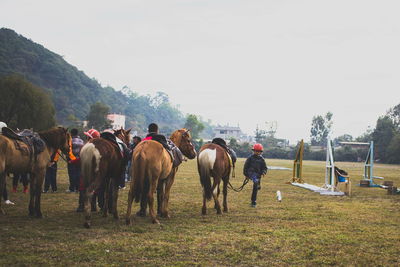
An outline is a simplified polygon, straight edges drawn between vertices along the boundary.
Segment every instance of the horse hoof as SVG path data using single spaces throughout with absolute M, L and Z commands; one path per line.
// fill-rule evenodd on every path
M 228 208 L 224 208 L 225 209 L 223 210 L 226 214 L 228 212 Z
M 153 219 L 152 222 L 153 224 L 157 224 L 160 225 L 160 224 L 159 220 L 155 219 Z
M 131 220 L 128 218 L 126 220 L 125 219 L 126 225 L 130 225 L 131 224 Z
M 90 227 L 90 223 L 86 222 L 85 221 L 84 226 L 85 228 L 89 229 Z
M 36 214 L 36 218 L 41 219 L 43 217 L 41 213 L 37 213 L 39 214 Z
M 206 209 L 202 209 L 202 215 L 206 215 Z
M 168 219 L 170 219 L 170 215 L 168 213 L 164 213 L 160 215 L 163 216 L 161 217 Z

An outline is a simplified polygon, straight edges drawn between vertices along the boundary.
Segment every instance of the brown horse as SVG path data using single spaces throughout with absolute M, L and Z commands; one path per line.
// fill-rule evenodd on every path
M 110 188 L 112 191 L 112 212 L 115 219 L 119 218 L 117 209 L 118 191 L 118 187 L 123 174 L 125 170 L 126 162 L 122 153 L 118 145 L 111 141 L 104 138 L 96 138 L 91 140 L 83 146 L 80 154 L 82 171 L 81 171 L 83 182 L 85 189 L 84 195 L 85 217 L 84 227 L 90 228 L 91 220 L 91 208 L 89 204 L 92 202 L 93 193 L 101 188 L 104 188 L 104 195 L 103 216 L 107 217 Z M 122 129 L 115 131 L 114 135 L 123 141 L 127 145 L 129 145 L 129 135 L 130 129 L 126 131 Z
M 226 151 L 220 146 L 216 144 L 210 143 L 211 144 L 206 144 L 201 147 L 197 160 L 198 166 L 198 170 L 200 177 L 200 181 L 203 188 L 203 199 L 202 214 L 205 215 L 207 210 L 206 203 L 207 200 L 211 200 L 213 196 L 215 204 L 215 209 L 217 210 L 217 214 L 221 214 L 221 207 L 218 199 L 220 191 L 219 186 L 222 179 L 223 183 L 223 211 L 228 213 L 227 196 L 227 189 L 229 181 L 231 170 L 231 161 L 230 157 Z M 211 177 L 213 177 L 213 183 L 211 186 Z
M 159 208 L 163 217 L 169 218 L 168 205 L 170 192 L 178 167 L 173 167 L 173 163 L 170 155 L 166 149 L 158 142 L 151 140 L 145 140 L 138 144 L 135 149 L 132 157 L 131 174 L 132 179 L 128 200 L 128 205 L 126 217 L 126 223 L 130 225 L 131 219 L 131 211 L 133 199 L 136 203 L 147 198 L 151 219 L 153 223 L 159 223 L 154 212 L 154 196 L 157 186 L 160 188 L 159 193 Z M 177 130 L 171 135 L 170 139 L 181 151 L 187 158 L 192 159 L 196 158 L 196 152 L 191 141 L 191 136 L 188 130 L 184 129 Z
M 45 131 L 39 132 L 39 136 L 45 143 L 45 149 L 33 158 L 30 157 L 29 148 L 24 142 L 12 139 L 0 134 L 0 192 L 4 191 L 5 180 L 8 173 L 30 173 L 31 180 L 30 183 L 30 192 L 29 215 L 31 216 L 42 217 L 40 204 L 43 181 L 46 173 L 46 169 L 51 159 L 51 157 L 59 148 L 64 154 L 68 155 L 69 149 L 69 144 L 71 137 L 67 130 L 62 127 L 58 127 Z M 16 149 L 17 146 L 21 149 Z

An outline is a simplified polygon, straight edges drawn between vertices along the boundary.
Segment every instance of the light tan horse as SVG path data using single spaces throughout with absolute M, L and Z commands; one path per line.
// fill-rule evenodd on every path
M 158 223 L 154 209 L 154 193 L 158 185 L 162 190 L 159 191 L 161 200 L 159 204 L 162 217 L 169 218 L 168 204 L 170 192 L 178 167 L 174 167 L 169 153 L 160 143 L 152 140 L 145 140 L 138 144 L 135 149 L 132 157 L 131 174 L 132 180 L 128 200 L 128 205 L 126 217 L 126 223 L 131 224 L 131 211 L 133 199 L 136 203 L 143 199 L 147 199 L 151 219 L 153 223 Z M 188 130 L 184 129 L 177 130 L 171 135 L 170 139 L 181 151 L 187 158 L 192 159 L 196 158 L 196 152 L 191 141 L 191 136 Z
M 218 199 L 220 191 L 220 188 L 219 188 L 221 180 L 223 181 L 223 211 L 228 213 L 227 194 L 227 189 L 229 181 L 231 170 L 231 161 L 230 157 L 226 151 L 220 146 L 216 144 L 210 143 L 211 144 L 206 144 L 201 147 L 197 160 L 198 166 L 198 170 L 201 184 L 203 188 L 203 199 L 202 214 L 205 215 L 206 213 L 206 201 L 211 199 L 213 197 L 217 214 L 221 214 L 221 207 Z M 213 177 L 213 182 L 211 185 L 211 177 Z
M 31 216 L 42 217 L 40 204 L 43 181 L 46 173 L 46 169 L 51 159 L 51 157 L 59 148 L 64 154 L 68 154 L 70 148 L 69 144 L 71 137 L 67 130 L 62 127 L 58 127 L 45 131 L 39 132 L 39 136 L 45 143 L 45 149 L 35 157 L 31 159 L 28 146 L 22 141 L 11 139 L 3 135 L 0 135 L 0 192 L 3 192 L 5 184 L 5 180 L 8 173 L 30 173 L 30 191 L 29 214 Z M 17 150 L 15 146 L 19 146 L 22 150 Z M 0 207 L 0 211 L 3 212 L 1 206 Z

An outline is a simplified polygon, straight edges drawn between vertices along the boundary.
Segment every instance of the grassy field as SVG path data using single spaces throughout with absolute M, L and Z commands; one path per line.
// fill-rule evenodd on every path
M 187 266 L 282 266 L 301 265 L 400 266 L 400 195 L 387 195 L 386 190 L 378 188 L 362 188 L 355 186 L 362 175 L 362 163 L 336 163 L 339 167 L 348 171 L 353 181 L 353 197 L 341 197 L 323 196 L 285 183 L 291 176 L 291 171 L 271 171 L 263 178 L 257 208 L 250 208 L 250 183 L 240 194 L 229 190 L 228 197 L 229 213 L 217 216 L 210 201 L 207 216 L 201 216 L 201 189 L 195 161 L 191 160 L 181 166 L 171 193 L 171 219 L 160 219 L 161 225 L 151 225 L 149 217 L 136 219 L 130 227 L 124 223 L 128 190 L 120 190 L 119 208 L 121 219 L 116 222 L 112 217 L 104 218 L 98 213 L 94 213 L 91 230 L 83 228 L 83 214 L 76 212 L 78 194 L 65 192 L 68 184 L 65 166 L 61 165 L 58 175 L 59 192 L 42 195 L 42 205 L 43 219 L 32 219 L 27 216 L 28 196 L 20 192 L 10 193 L 10 199 L 15 202 L 15 206 L 3 206 L 7 214 L 0 216 L 0 266 L 62 265 L 99 266 L 105 265 Z M 324 178 L 324 162 L 304 161 L 304 177 L 307 183 L 322 185 Z M 400 185 L 400 165 L 378 165 L 374 173 Z M 236 170 L 237 176 L 231 180 L 235 187 L 241 185 L 244 159 L 239 159 Z M 276 160 L 266 160 L 269 165 L 291 167 L 292 161 Z M 278 203 L 274 195 L 277 190 L 282 191 L 283 201 Z

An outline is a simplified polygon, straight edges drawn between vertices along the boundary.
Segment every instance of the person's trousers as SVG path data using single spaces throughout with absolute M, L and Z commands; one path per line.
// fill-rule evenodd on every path
M 77 164 L 68 164 L 68 171 L 70 186 L 69 184 L 69 189 L 71 192 L 80 190 L 79 189 L 80 175 L 80 165 L 79 163 Z
M 46 192 L 48 191 L 50 186 L 51 186 L 52 192 L 57 191 L 57 184 L 56 180 L 57 176 L 57 163 L 54 163 L 52 166 L 48 167 L 47 168 L 45 177 L 44 190 Z

